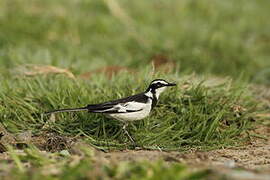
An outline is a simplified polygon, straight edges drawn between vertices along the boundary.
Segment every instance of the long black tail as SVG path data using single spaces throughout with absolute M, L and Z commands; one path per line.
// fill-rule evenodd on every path
M 89 109 L 86 107 L 83 107 L 79 108 L 75 108 L 61 109 L 48 112 L 45 112 L 44 115 L 47 115 L 55 113 L 66 112 L 73 112 L 82 111 L 86 111 Z

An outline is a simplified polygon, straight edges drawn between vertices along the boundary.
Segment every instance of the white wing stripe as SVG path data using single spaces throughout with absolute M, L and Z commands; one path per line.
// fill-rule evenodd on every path
M 123 113 L 124 112 L 135 111 L 139 111 L 145 108 L 146 106 L 146 104 L 145 103 L 141 103 L 133 101 L 131 102 L 124 103 L 122 104 L 118 104 L 109 109 L 97 111 L 94 112 L 104 112 L 115 111 Z

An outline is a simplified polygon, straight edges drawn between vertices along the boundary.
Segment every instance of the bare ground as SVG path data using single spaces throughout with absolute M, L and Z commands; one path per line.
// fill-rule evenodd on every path
M 270 178 L 270 139 L 251 138 L 249 143 L 245 146 L 240 148 L 229 148 L 209 151 L 207 152 L 198 151 L 182 152 L 169 152 L 153 151 L 139 150 L 135 151 L 131 150 L 110 152 L 111 153 L 100 153 L 101 157 L 114 161 L 153 161 L 162 159 L 168 162 L 180 162 L 186 164 L 195 169 L 210 169 L 216 175 L 220 177 L 224 177 L 228 179 L 235 179 L 240 180 L 244 179 L 269 180 Z M 266 137 L 270 137 L 270 127 L 262 127 L 256 129 Z
M 190 152 L 167 152 L 159 151 L 137 150 L 112 151 L 107 153 L 96 150 L 97 159 L 98 158 L 108 161 L 116 162 L 123 161 L 150 161 L 163 160 L 169 163 L 175 162 L 179 162 L 187 165 L 195 170 L 202 169 L 207 169 L 214 173 L 213 179 L 217 176 L 229 179 L 235 179 L 239 180 L 246 179 L 259 179 L 266 180 L 270 179 L 270 137 L 270 127 L 266 126 L 261 126 L 256 129 L 255 133 L 267 138 L 251 137 L 249 142 L 247 142 L 246 146 L 214 150 L 205 152 L 196 150 L 190 150 Z M 34 137 L 31 138 L 31 133 L 27 132 L 22 134 L 18 137 L 10 135 L 3 128 L 1 132 L 0 153 L 0 159 L 10 159 L 6 152 L 5 146 L 6 142 L 13 143 L 19 148 L 24 148 L 22 146 L 25 142 L 30 140 L 41 149 L 47 151 L 59 151 L 63 149 L 68 149 L 72 150 L 77 145 L 69 138 L 55 135 L 49 133 L 44 136 Z

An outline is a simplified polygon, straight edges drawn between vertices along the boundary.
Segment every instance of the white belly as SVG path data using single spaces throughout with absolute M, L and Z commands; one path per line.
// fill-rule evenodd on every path
M 151 103 L 149 103 L 151 102 L 147 103 L 143 109 L 143 110 L 136 112 L 123 113 L 109 114 L 108 116 L 121 121 L 125 122 L 130 121 L 134 121 L 143 119 L 149 115 L 151 110 Z

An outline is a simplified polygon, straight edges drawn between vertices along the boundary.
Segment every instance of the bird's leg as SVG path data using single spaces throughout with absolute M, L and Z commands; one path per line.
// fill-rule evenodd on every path
M 134 140 L 130 135 L 126 129 L 126 128 L 128 125 L 128 123 L 125 123 L 122 129 L 123 129 L 125 133 L 133 144 L 135 145 L 136 144 Z

